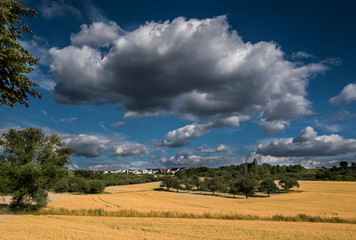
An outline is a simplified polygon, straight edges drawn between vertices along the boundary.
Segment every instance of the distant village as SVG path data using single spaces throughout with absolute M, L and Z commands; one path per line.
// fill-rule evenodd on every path
M 108 174 L 120 174 L 118 173 L 128 174 L 132 173 L 138 175 L 154 174 L 159 173 L 168 174 L 166 173 L 174 174 L 180 170 L 185 169 L 187 168 L 183 168 L 159 169 L 154 169 L 150 168 L 152 169 L 136 170 L 138 169 L 121 169 L 115 170 L 95 171 L 91 170 L 90 172 Z

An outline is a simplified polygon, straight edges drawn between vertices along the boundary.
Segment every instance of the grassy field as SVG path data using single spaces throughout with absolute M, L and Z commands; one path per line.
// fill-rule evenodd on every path
M 48 215 L 0 215 L 0 239 L 356 239 L 356 224 L 340 223 L 267 221 L 265 220 L 276 215 L 293 216 L 300 214 L 305 214 L 309 216 L 318 216 L 324 219 L 337 217 L 352 222 L 356 221 L 356 182 L 300 182 L 300 187 L 297 191 L 286 194 L 275 194 L 268 198 L 263 196 L 246 199 L 242 196 L 235 198 L 229 195 L 216 197 L 209 194 L 200 194 L 183 192 L 179 193 L 152 190 L 158 187 L 158 183 L 111 187 L 105 189 L 112 194 L 94 195 L 49 194 L 51 200 L 47 211 L 63 208 L 80 212 L 87 213 L 94 209 L 101 209 L 108 213 L 117 211 L 138 212 L 137 216 L 152 213 L 160 213 L 169 212 L 173 214 L 169 218 L 155 217 L 118 217 L 92 216 Z M 185 213 L 197 216 L 222 216 L 236 214 L 249 215 L 259 217 L 264 220 L 241 220 L 173 218 L 179 214 L 184 215 Z

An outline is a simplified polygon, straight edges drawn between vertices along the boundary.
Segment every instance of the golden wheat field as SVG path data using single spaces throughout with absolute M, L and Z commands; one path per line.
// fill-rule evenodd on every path
M 277 194 L 273 194 L 270 198 L 264 197 L 258 197 L 246 199 L 244 196 L 239 195 L 234 198 L 226 193 L 226 197 L 220 196 L 212 196 L 211 193 L 204 193 L 205 195 L 182 192 L 178 193 L 174 192 L 154 191 L 153 189 L 158 187 L 160 183 L 154 183 L 109 187 L 104 190 L 113 194 L 103 195 L 90 195 L 50 194 L 51 202 L 48 207 L 75 209 L 83 208 L 88 209 L 101 208 L 114 211 L 124 209 L 131 209 L 144 212 L 153 211 L 166 211 L 200 213 L 225 213 L 223 214 L 235 213 L 248 214 L 261 216 L 306 214 L 316 216 L 351 218 L 356 218 L 356 182 L 324 182 L 300 181 L 300 187 L 297 192 Z
M 34 216 L 25 215 L 21 216 L 6 216 L 0 219 L 0 239 L 113 239 L 212 239 L 272 239 L 344 239 L 342 240 L 354 239 L 356 231 L 355 224 L 313 223 L 305 223 L 258 221 L 243 221 L 227 220 L 205 219 L 178 219 L 156 218 L 128 218 L 94 217 L 54 216 Z
M 184 218 L 132 217 L 77 216 L 55 215 L 1 215 L 0 220 L 0 239 L 356 239 L 356 224 L 338 223 L 302 222 L 268 221 L 254 220 L 196 219 Z M 183 192 L 179 193 L 153 190 L 158 187 L 160 183 L 155 183 L 110 187 L 104 190 L 112 194 L 90 195 L 78 195 L 50 193 L 50 203 L 47 209 L 103 209 L 107 211 L 133 210 L 138 212 L 145 213 L 152 211 L 161 212 L 169 211 L 178 213 L 213 214 L 231 214 L 235 213 L 249 215 L 267 217 L 278 214 L 286 216 L 291 215 L 303 214 L 327 218 L 336 217 L 347 219 L 356 220 L 356 182 L 314 182 L 300 181 L 300 188 L 293 192 L 286 194 L 274 194 L 269 198 L 261 196 L 247 199 L 241 196 L 234 198 L 228 194 L 217 197 L 207 193 L 199 194 Z

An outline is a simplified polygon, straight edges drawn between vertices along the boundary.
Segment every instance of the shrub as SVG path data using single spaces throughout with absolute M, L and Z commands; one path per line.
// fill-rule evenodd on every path
M 61 193 L 70 191 L 69 190 L 69 185 L 67 180 L 65 179 L 61 179 L 59 180 L 54 184 L 53 189 L 56 193 Z
M 103 182 L 99 180 L 92 180 L 89 182 L 90 192 L 91 193 L 98 193 L 102 192 L 105 188 L 105 186 L 104 182 Z

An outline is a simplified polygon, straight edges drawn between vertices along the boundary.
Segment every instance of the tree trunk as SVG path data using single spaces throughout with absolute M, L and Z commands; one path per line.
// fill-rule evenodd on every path
M 22 201 L 23 201 L 24 194 L 23 194 L 19 196 L 16 201 L 16 205 L 18 206 L 22 205 Z
M 248 198 L 248 194 L 245 194 L 246 198 L 247 200 Z

